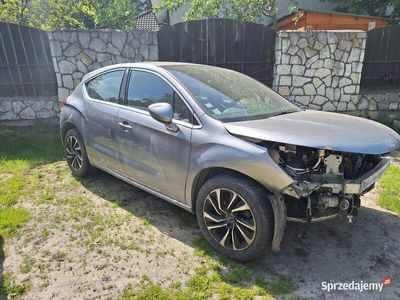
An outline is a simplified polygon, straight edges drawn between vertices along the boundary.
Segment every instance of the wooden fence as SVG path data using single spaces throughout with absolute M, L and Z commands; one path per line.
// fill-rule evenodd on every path
M 400 88 L 400 24 L 369 31 L 367 35 L 366 53 L 362 72 L 361 83 L 361 88 L 364 89 L 387 88 Z
M 159 61 L 173 61 L 188 62 L 212 65 L 223 67 L 235 70 L 248 75 L 270 86 L 272 86 L 274 58 L 274 52 L 276 31 L 264 25 L 228 19 L 206 19 L 179 23 L 171 26 L 163 27 L 158 34 L 159 56 Z
M 52 61 L 48 38 L 46 32 L 39 30 L 7 23 L 0 23 L 0 97 L 25 96 L 50 96 L 57 95 L 57 89 L 56 78 L 53 66 Z

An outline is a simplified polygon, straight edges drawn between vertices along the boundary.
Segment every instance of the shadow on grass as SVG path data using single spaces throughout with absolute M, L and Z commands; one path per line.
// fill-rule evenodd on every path
M 0 128 L 0 168 L 8 162 L 25 161 L 30 166 L 41 163 L 48 163 L 53 162 L 61 158 L 63 154 L 63 149 L 59 132 L 53 127 L 48 128 Z
M 400 240 L 398 233 L 400 226 L 400 219 L 392 214 L 372 208 L 362 207 L 358 217 L 354 219 L 353 224 L 349 224 L 345 217 L 317 224 L 310 224 L 308 237 L 299 240 L 299 233 L 303 231 L 303 225 L 292 223 L 288 224 L 280 253 L 269 253 L 257 262 L 244 264 L 235 262 L 215 252 L 201 236 L 195 216 L 161 199 L 123 182 L 104 172 L 97 170 L 90 176 L 80 181 L 88 190 L 124 209 L 136 217 L 142 218 L 156 227 L 163 233 L 192 247 L 196 255 L 212 259 L 220 264 L 221 272 L 220 283 L 240 287 L 245 280 L 246 270 L 250 270 L 257 279 L 256 286 L 265 289 L 274 295 L 284 294 L 291 291 L 294 286 L 304 288 L 295 296 L 310 297 L 320 297 L 324 294 L 321 290 L 321 282 L 335 279 L 341 282 L 360 280 L 380 281 L 382 274 L 395 275 L 400 267 L 400 254 L 397 250 Z M 400 288 L 386 289 L 389 297 L 400 293 Z M 266 284 L 263 278 L 267 280 L 280 278 L 276 285 Z M 348 263 L 350 257 L 357 257 Z
M 227 289 L 232 286 L 240 288 L 247 279 L 249 270 L 256 276 L 255 286 L 275 295 L 291 291 L 290 282 L 285 282 L 285 278 L 290 278 L 293 283 L 303 289 L 298 294 L 304 297 L 317 298 L 322 297 L 320 282 L 334 280 L 338 282 L 349 282 L 353 280 L 361 280 L 375 282 L 385 275 L 397 275 L 400 268 L 400 254 L 398 247 L 400 240 L 398 233 L 400 226 L 400 219 L 388 213 L 375 209 L 363 207 L 352 225 L 343 220 L 334 220 L 319 224 L 313 224 L 310 228 L 310 236 L 304 239 L 299 239 L 297 234 L 303 227 L 296 224 L 289 224 L 279 253 L 267 255 L 258 262 L 249 264 L 238 264 L 218 254 L 201 238 L 195 217 L 190 213 L 115 178 L 101 171 L 97 171 L 88 177 L 79 180 L 88 190 L 106 200 L 126 210 L 131 214 L 156 227 L 163 233 L 192 247 L 196 255 L 219 262 L 215 269 L 219 278 L 207 279 L 202 272 L 189 283 L 195 292 L 200 291 L 206 293 L 214 280 Z M 0 172 L 6 167 L 14 171 L 13 162 L 20 160 L 28 162 L 19 172 L 38 163 L 55 161 L 62 156 L 62 149 L 58 134 L 49 132 L 33 133 L 22 130 L 4 133 L 0 131 L 0 139 L 7 142 L 0 144 Z M 381 295 L 389 298 L 400 294 L 400 287 L 385 289 L 386 294 Z M 264 278 L 268 280 L 272 278 L 283 278 L 274 285 L 266 282 Z M 1 237 L 0 252 L 4 247 L 4 237 Z M 4 279 L 2 275 L 2 288 L 4 288 Z M 0 257 L 1 265 L 4 259 Z
M 110 202 L 142 220 L 145 225 L 152 225 L 165 234 L 188 245 L 194 249 L 194 254 L 204 259 L 206 263 L 201 267 L 195 270 L 195 274 L 187 283 L 188 290 L 185 296 L 179 295 L 179 290 L 168 290 L 172 298 L 205 299 L 211 297 L 209 293 L 214 292 L 220 295 L 224 295 L 242 299 L 252 298 L 256 295 L 277 295 L 286 294 L 294 290 L 294 285 L 287 279 L 280 275 L 264 277 L 257 267 L 257 263 L 240 263 L 232 260 L 216 252 L 201 235 L 195 216 L 189 212 L 128 184 L 100 170 L 94 170 L 89 176 L 79 180 L 82 185 L 92 193 Z M 158 287 L 150 282 L 144 289 L 154 289 L 154 293 L 160 292 Z
M 26 209 L 15 206 L 21 196 L 25 193 L 25 189 L 29 183 L 27 177 L 31 168 L 39 164 L 54 162 L 62 157 L 63 151 L 58 132 L 54 127 L 46 127 L 46 121 L 43 128 L 16 128 L 4 127 L 0 128 L 0 175 L 0 189 L 2 192 L 0 194 L 0 300 L 24 293 L 24 287 L 16 285 L 9 287 L 7 283 L 8 279 L 4 272 L 3 263 L 5 258 L 4 249 L 5 239 L 14 234 L 18 228 L 24 224 L 30 218 L 30 214 Z M 7 290 L 11 287 L 11 292 Z

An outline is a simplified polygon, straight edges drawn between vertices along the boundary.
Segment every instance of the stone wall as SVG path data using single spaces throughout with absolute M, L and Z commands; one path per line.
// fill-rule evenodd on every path
M 274 69 L 274 79 L 273 88 L 293 102 L 309 108 L 330 111 L 349 111 L 358 109 L 358 103 L 361 99 L 359 95 L 362 67 L 365 51 L 367 32 L 357 31 L 314 31 L 310 32 L 294 31 L 279 31 L 277 35 L 275 54 L 276 58 Z
M 0 121 L 28 120 L 39 119 L 47 119 L 55 117 L 58 113 L 60 109 L 59 104 L 57 100 L 57 96 L 52 97 L 20 97 L 0 98 Z
M 48 32 L 50 47 L 53 58 L 53 63 L 57 78 L 58 88 L 58 96 L 59 100 L 66 98 L 73 90 L 85 74 L 100 67 L 118 63 L 132 62 L 153 61 L 158 60 L 157 33 L 139 30 L 126 31 L 116 30 L 60 30 L 56 31 Z
M 378 90 L 374 91 L 365 91 L 360 93 L 357 98 L 357 106 L 358 110 L 366 110 L 370 111 L 385 110 L 400 110 L 400 90 L 396 91 L 391 90 L 389 91 L 381 90 L 381 91 Z
M 313 109 L 332 111 L 361 111 L 372 112 L 380 110 L 400 110 L 400 91 L 360 91 L 361 74 L 365 52 L 367 33 L 360 31 L 314 31 L 310 32 L 292 31 L 279 31 L 277 35 L 275 53 L 274 79 L 273 88 L 290 100 L 300 105 Z M 56 117 L 59 111 L 57 100 L 65 99 L 69 95 L 85 74 L 100 67 L 116 63 L 150 61 L 156 61 L 158 57 L 158 50 L 157 33 L 138 30 L 127 31 L 115 30 L 61 30 L 48 32 L 50 46 L 58 87 L 58 97 L 28 97 L 0 98 L 0 121 L 13 120 L 22 120 L 45 119 Z

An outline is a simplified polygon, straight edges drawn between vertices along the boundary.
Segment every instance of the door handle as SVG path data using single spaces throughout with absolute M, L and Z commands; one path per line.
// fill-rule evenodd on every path
M 129 124 L 127 121 L 121 121 L 123 122 L 119 122 L 118 125 L 124 130 L 128 130 L 132 129 L 132 126 L 130 125 Z

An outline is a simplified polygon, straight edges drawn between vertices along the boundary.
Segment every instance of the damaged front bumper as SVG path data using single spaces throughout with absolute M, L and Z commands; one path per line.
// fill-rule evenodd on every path
M 285 189 L 282 193 L 296 198 L 307 197 L 314 191 L 321 188 L 329 188 L 333 194 L 350 195 L 361 195 L 370 190 L 376 182 L 388 168 L 390 164 L 390 157 L 383 157 L 382 159 L 373 169 L 356 179 L 346 180 L 341 176 L 333 174 L 312 175 L 308 181 L 297 182 Z
M 384 157 L 378 165 L 374 168 L 357 179 L 353 180 L 348 180 L 345 184 L 345 189 L 344 187 L 345 194 L 351 194 L 362 195 L 366 190 L 367 192 L 383 174 L 388 168 L 390 164 L 390 157 Z

